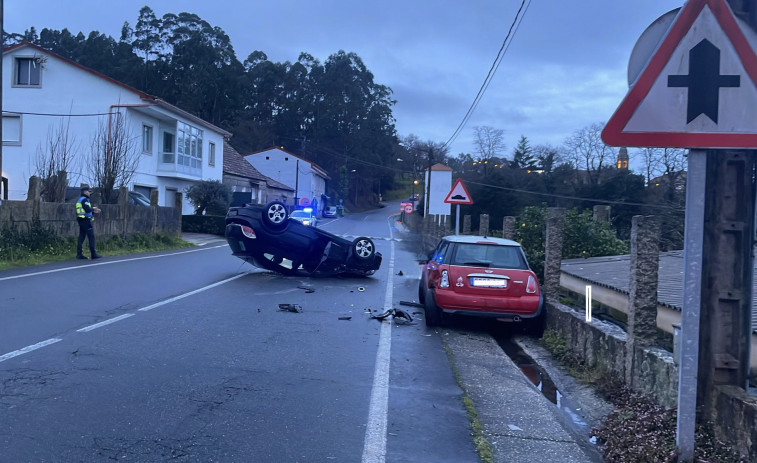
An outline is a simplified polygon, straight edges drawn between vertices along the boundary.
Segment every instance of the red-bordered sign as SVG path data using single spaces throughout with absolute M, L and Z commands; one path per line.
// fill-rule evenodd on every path
M 643 71 L 602 132 L 602 141 L 613 146 L 710 148 L 757 148 L 757 57 L 753 48 L 757 35 L 747 27 L 747 31 L 742 30 L 725 0 L 689 0 L 676 18 L 669 31 Z
M 444 203 L 457 204 L 473 204 L 473 201 L 465 186 L 459 177 L 450 191 L 444 201 Z

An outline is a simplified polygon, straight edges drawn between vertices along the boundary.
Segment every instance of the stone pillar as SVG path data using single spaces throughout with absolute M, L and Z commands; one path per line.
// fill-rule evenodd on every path
M 40 214 L 40 207 L 42 188 L 42 183 L 40 178 L 36 176 L 32 176 L 29 180 L 29 185 L 27 197 L 27 201 L 31 203 L 32 209 L 32 218 L 38 218 Z
M 605 222 L 609 223 L 611 216 L 611 207 L 606 205 L 597 205 L 593 207 L 593 220 L 599 222 Z
M 486 236 L 488 236 L 489 232 L 489 215 L 487 214 L 480 214 L 479 235 Z
M 464 215 L 463 226 L 462 234 L 466 235 L 471 233 L 471 216 L 469 215 Z
M 557 302 L 559 298 L 560 279 L 564 228 L 565 208 L 549 208 L 547 221 L 545 251 L 544 280 L 544 286 L 543 288 L 546 299 L 552 302 Z
M 503 218 L 503 238 L 511 240 L 515 240 L 515 226 L 516 218 L 512 216 L 507 216 Z
M 175 233 L 176 237 L 181 235 L 182 227 L 182 219 L 183 197 L 183 193 L 177 192 L 175 196 L 174 213 L 175 220 L 176 226 Z M 156 209 L 156 214 L 157 212 L 157 206 Z
M 633 216 L 631 235 L 629 301 L 626 352 L 626 383 L 633 388 L 635 353 L 637 349 L 653 345 L 657 336 L 657 299 L 659 256 L 659 239 L 660 235 L 659 222 L 655 216 Z

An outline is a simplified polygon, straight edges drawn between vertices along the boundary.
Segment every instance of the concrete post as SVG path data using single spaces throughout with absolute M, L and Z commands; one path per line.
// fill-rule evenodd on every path
M 467 235 L 471 233 L 471 216 L 469 215 L 464 215 L 463 226 L 462 234 Z
M 503 238 L 511 240 L 515 240 L 515 226 L 516 218 L 512 216 L 507 216 L 503 218 Z
M 553 302 L 557 302 L 559 298 L 560 277 L 561 269 L 565 208 L 549 208 L 547 221 L 545 251 L 544 280 L 544 286 L 543 288 L 546 300 Z
M 122 236 L 126 236 L 128 232 L 129 216 L 129 199 L 128 190 L 125 186 L 119 187 L 118 195 L 118 199 L 119 213 L 116 219 L 120 222 L 118 227 Z
M 489 232 L 489 215 L 487 214 L 480 214 L 479 235 L 486 236 L 488 236 Z
M 625 372 L 627 385 L 633 386 L 635 355 L 637 348 L 649 346 L 654 344 L 657 336 L 657 298 L 659 255 L 659 241 L 660 233 L 659 222 L 655 216 L 634 216 L 632 220 L 630 259 L 630 269 L 629 302 L 626 350 L 626 365 Z
M 593 220 L 599 222 L 604 222 L 609 223 L 611 216 L 611 207 L 606 205 L 595 205 L 593 208 Z

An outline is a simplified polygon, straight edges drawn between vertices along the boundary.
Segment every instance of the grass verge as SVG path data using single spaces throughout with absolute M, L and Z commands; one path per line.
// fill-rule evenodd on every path
M 33 223 L 29 230 L 23 232 L 7 227 L 0 229 L 0 270 L 37 265 L 75 259 L 76 253 L 76 237 L 59 237 L 51 230 L 46 228 L 39 223 Z M 97 240 L 97 250 L 100 255 L 107 256 L 153 252 L 189 247 L 193 245 L 177 237 L 157 234 L 138 234 L 126 238 L 118 236 Z M 89 245 L 85 241 L 85 248 Z

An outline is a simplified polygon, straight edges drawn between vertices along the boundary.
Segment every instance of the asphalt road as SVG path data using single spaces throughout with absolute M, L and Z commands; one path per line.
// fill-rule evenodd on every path
M 320 222 L 319 227 L 344 236 L 370 235 L 384 258 L 381 269 L 369 278 L 323 278 L 289 277 L 257 269 L 232 256 L 224 241 L 208 241 L 188 250 L 87 261 L 73 261 L 0 273 L 0 462 L 74 461 L 371 462 L 478 462 L 462 397 L 464 393 L 477 402 L 490 440 L 494 441 L 496 461 L 541 461 L 545 451 L 556 452 L 553 461 L 589 461 L 541 396 L 486 335 L 457 330 L 428 330 L 418 312 L 412 325 L 376 321 L 369 316 L 396 307 L 412 312 L 422 310 L 398 304 L 417 299 L 418 245 L 393 219 L 394 207 Z M 279 311 L 279 303 L 300 304 L 302 313 Z M 492 389 L 508 398 L 489 395 Z

